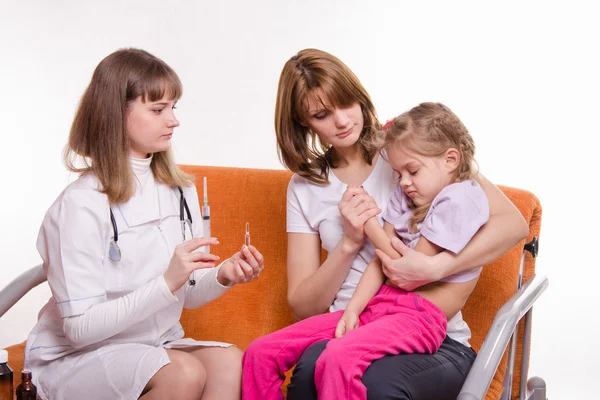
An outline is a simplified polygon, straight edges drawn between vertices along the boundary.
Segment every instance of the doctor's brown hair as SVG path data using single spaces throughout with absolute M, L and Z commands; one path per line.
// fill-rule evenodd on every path
M 93 173 L 99 180 L 102 186 L 100 191 L 108 196 L 110 203 L 119 203 L 127 201 L 134 194 L 135 186 L 129 158 L 130 146 L 126 130 L 129 103 L 141 96 L 143 101 L 159 101 L 165 94 L 172 100 L 178 100 L 182 94 L 182 86 L 178 76 L 166 63 L 144 50 L 131 48 L 116 51 L 104 58 L 95 69 L 90 83 L 82 97 L 72 124 L 68 143 L 64 153 L 64 160 L 68 170 L 79 173 Z M 175 163 L 170 149 L 164 152 L 154 153 L 151 165 L 151 170 L 158 181 L 171 186 L 188 186 L 193 177 L 182 172 Z M 83 159 L 84 167 L 74 165 L 78 155 Z
M 331 145 L 321 142 L 316 134 L 303 124 L 308 112 L 308 98 L 316 88 L 321 88 L 325 98 L 318 99 L 321 103 L 343 108 L 359 103 L 363 116 L 364 126 L 359 138 L 358 145 L 366 162 L 370 164 L 377 151 L 366 147 L 366 145 L 380 128 L 374 106 L 368 94 L 357 77 L 341 60 L 326 52 L 315 49 L 306 49 L 299 52 L 286 62 L 280 76 L 276 102 L 275 125 L 279 158 L 287 169 L 317 184 L 328 184 L 328 169 L 339 167 L 339 158 Z

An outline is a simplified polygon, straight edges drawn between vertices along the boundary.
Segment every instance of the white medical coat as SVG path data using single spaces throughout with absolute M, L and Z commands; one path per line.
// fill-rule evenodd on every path
M 37 244 L 53 296 L 40 312 L 38 322 L 27 339 L 25 366 L 30 369 L 41 397 L 55 399 L 137 399 L 150 378 L 169 361 L 165 348 L 196 346 L 230 346 L 224 343 L 186 340 L 179 320 L 183 307 L 196 308 L 217 298 L 229 289 L 216 281 L 217 268 L 198 270 L 193 273 L 196 285 L 186 284 L 173 294 L 168 288 L 163 277 L 176 245 L 182 243 L 178 189 L 155 182 L 150 169 L 150 160 L 132 160 L 132 166 L 139 184 L 136 193 L 127 203 L 111 205 L 118 228 L 118 243 L 122 254 L 120 262 L 111 261 L 107 255 L 113 235 L 108 198 L 97 190 L 100 185 L 94 175 L 84 175 L 67 187 L 47 212 L 40 231 Z M 193 237 L 203 237 L 197 193 L 194 185 L 182 188 L 193 219 Z M 85 318 L 76 326 L 64 324 L 66 317 Z M 186 224 L 186 240 L 192 239 Z

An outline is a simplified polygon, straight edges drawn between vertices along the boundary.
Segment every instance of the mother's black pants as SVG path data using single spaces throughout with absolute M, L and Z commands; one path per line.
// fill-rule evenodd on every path
M 450 338 L 446 337 L 438 351 L 434 354 L 403 354 L 392 356 L 387 356 L 372 363 L 363 376 L 362 381 L 367 388 L 367 400 L 445 400 L 456 399 L 464 382 L 476 355 L 472 349 Z M 328 341 L 321 341 L 313 345 L 306 350 L 298 361 L 288 388 L 287 400 L 306 400 L 317 399 L 317 395 L 314 380 L 315 363 L 318 358 L 325 348 Z

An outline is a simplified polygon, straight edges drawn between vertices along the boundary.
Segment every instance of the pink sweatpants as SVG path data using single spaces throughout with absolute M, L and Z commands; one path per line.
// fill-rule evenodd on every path
M 265 400 L 284 399 L 280 389 L 287 370 L 293 367 L 304 351 L 313 344 L 322 340 L 331 339 L 317 361 L 315 373 L 315 382 L 319 400 L 366 399 L 366 388 L 360 380 L 371 362 L 387 355 L 396 355 L 402 353 L 435 353 L 445 338 L 447 322 L 445 315 L 439 308 L 423 297 L 388 285 L 384 285 L 369 303 L 359 318 L 359 328 L 349 332 L 340 338 L 334 339 L 335 329 L 344 311 L 318 315 L 307 319 L 253 341 L 244 354 L 242 390 L 244 400 Z

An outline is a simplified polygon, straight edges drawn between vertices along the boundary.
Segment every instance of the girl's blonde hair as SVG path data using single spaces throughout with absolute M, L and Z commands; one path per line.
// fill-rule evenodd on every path
M 130 146 L 126 130 L 128 105 L 140 96 L 143 102 L 160 100 L 166 95 L 172 100 L 178 100 L 182 94 L 182 87 L 179 77 L 165 62 L 143 50 L 130 48 L 116 51 L 104 58 L 95 69 L 90 83 L 82 97 L 72 124 L 68 142 L 64 152 L 64 161 L 70 171 L 78 173 L 93 173 L 101 183 L 101 192 L 107 195 L 111 203 L 121 203 L 130 199 L 135 189 L 134 178 L 129 159 Z M 158 181 L 171 186 L 188 186 L 193 177 L 182 172 L 175 163 L 170 149 L 164 152 L 154 153 L 151 165 L 152 172 Z M 75 165 L 78 159 L 82 159 L 84 166 L 80 167 Z
M 454 183 L 472 179 L 477 175 L 478 169 L 474 158 L 475 152 L 475 146 L 474 141 L 467 129 L 457 116 L 447 107 L 441 103 L 425 102 L 417 106 L 386 123 L 382 130 L 378 133 L 369 147 L 382 150 L 383 157 L 391 146 L 401 146 L 417 154 L 428 157 L 440 157 L 449 149 L 454 148 L 458 150 L 460 158 L 458 166 L 455 171 Z M 419 206 L 414 206 L 414 211 L 410 221 L 411 230 L 416 231 L 417 224 L 423 221 L 432 203 L 430 203 Z
M 324 97 L 318 100 L 323 104 L 328 103 L 337 107 L 345 108 L 358 103 L 361 107 L 364 123 L 358 144 L 366 162 L 370 164 L 377 150 L 367 148 L 366 143 L 370 142 L 380 127 L 373 104 L 368 94 L 354 73 L 340 60 L 327 52 L 315 49 L 306 49 L 299 52 L 285 63 L 280 77 L 276 101 L 275 124 L 279 158 L 286 168 L 313 182 L 320 184 L 327 184 L 329 169 L 339 166 L 339 159 L 331 145 L 321 142 L 315 133 L 305 126 L 304 121 L 307 114 L 309 97 L 317 87 L 323 91 Z

